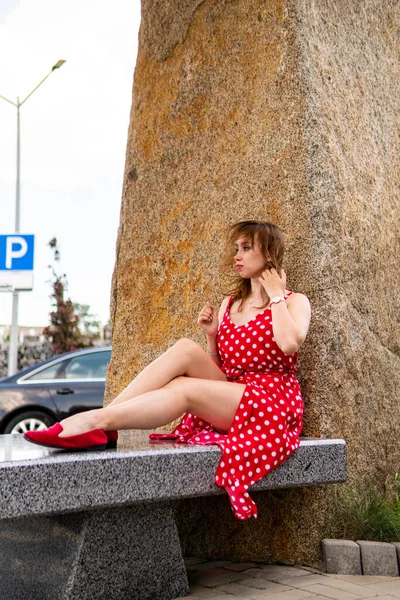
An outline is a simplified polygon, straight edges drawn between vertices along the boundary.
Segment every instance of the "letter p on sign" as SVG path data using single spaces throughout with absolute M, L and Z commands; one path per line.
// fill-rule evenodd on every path
M 26 241 L 23 237 L 17 236 L 7 237 L 6 244 L 6 269 L 11 269 L 13 259 L 21 258 L 25 256 L 28 250 L 28 245 Z

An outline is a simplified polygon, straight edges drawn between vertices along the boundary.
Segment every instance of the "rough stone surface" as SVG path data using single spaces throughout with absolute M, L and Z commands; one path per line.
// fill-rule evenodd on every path
M 178 596 L 186 596 L 189 591 L 187 578 L 174 517 L 169 506 L 153 504 L 99 511 L 86 514 L 87 520 L 82 536 L 82 545 L 67 587 L 66 598 L 88 600 L 95 598 L 99 600 L 119 600 L 124 597 L 134 600 L 169 600 Z
M 188 583 L 175 522 L 171 509 L 168 505 L 153 504 L 149 506 L 122 507 L 49 517 L 35 517 L 2 521 L 0 543 L 0 595 L 8 600 L 53 600 L 57 599 L 68 600 L 118 600 L 125 597 L 134 600 L 167 600 L 188 594 Z
M 268 219 L 279 224 L 287 234 L 287 260 L 288 287 L 308 294 L 314 311 L 310 335 L 300 354 L 300 378 L 305 400 L 305 436 L 344 437 L 348 442 L 350 483 L 361 486 L 372 479 L 378 486 L 399 467 L 398 435 L 400 420 L 396 391 L 400 382 L 398 257 L 400 253 L 399 218 L 399 126 L 400 92 L 397 74 L 399 28 L 398 1 L 352 0 L 310 2 L 306 0 L 207 0 L 191 3 L 179 0 L 164 3 L 145 1 L 143 7 L 127 152 L 122 206 L 112 290 L 113 355 L 108 374 L 107 399 L 112 399 L 140 369 L 184 335 L 202 341 L 195 319 L 207 299 L 219 305 L 224 291 L 218 267 L 224 227 L 244 218 Z M 337 537 L 335 506 L 340 506 L 340 487 L 283 490 L 262 500 L 257 524 L 234 524 L 223 499 L 205 499 L 181 514 L 182 534 L 194 555 L 266 560 L 294 559 L 298 562 L 313 562 L 321 558 L 320 539 Z M 198 515 L 196 530 L 191 529 L 193 512 Z M 273 537 L 267 524 L 274 523 Z
M 397 560 L 396 547 L 392 544 L 383 542 L 365 541 L 361 541 L 357 540 L 357 544 L 360 546 L 362 567 L 363 575 L 372 575 L 398 577 L 399 571 Z
M 362 575 L 360 549 L 359 545 L 352 541 L 344 540 L 324 539 L 321 543 L 326 573 L 337 574 Z
M 146 440 L 137 440 L 133 447 L 125 448 L 123 442 L 117 450 L 80 453 L 59 451 L 30 444 L 21 435 L 2 435 L 0 441 L 0 596 L 12 600 L 24 600 L 28 588 L 31 600 L 50 600 L 54 598 L 90 600 L 94 598 L 112 600 L 127 597 L 137 600 L 167 600 L 187 593 L 188 587 L 176 522 L 180 507 L 171 500 L 225 492 L 214 484 L 214 474 L 221 452 L 217 447 L 201 447 L 170 443 L 152 445 Z M 323 482 L 339 481 L 345 477 L 345 446 L 343 440 L 302 440 L 301 446 L 289 460 L 257 484 L 258 490 Z M 225 582 L 232 581 L 243 576 L 227 572 Z M 207 564 L 207 569 L 228 564 L 225 560 Z M 249 564 L 241 566 L 244 571 L 253 566 Z
M 228 503 L 225 491 L 214 483 L 214 475 L 221 453 L 217 447 L 192 446 L 180 444 L 151 444 L 146 441 L 124 449 L 78 453 L 44 448 L 27 442 L 22 435 L 0 435 L 0 519 L 59 513 L 132 504 L 158 502 L 209 495 L 223 494 Z M 253 490 L 264 490 L 344 481 L 346 476 L 345 448 L 343 440 L 321 441 L 303 440 L 299 449 L 285 463 L 254 486 Z M 120 486 L 114 482 L 124 482 Z

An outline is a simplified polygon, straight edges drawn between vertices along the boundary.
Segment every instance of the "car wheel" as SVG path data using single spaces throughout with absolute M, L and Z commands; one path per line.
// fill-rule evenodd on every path
M 4 432 L 6 434 L 21 434 L 30 431 L 34 431 L 46 429 L 48 427 L 53 425 L 56 421 L 54 418 L 47 414 L 39 411 L 32 411 L 30 412 L 22 413 L 13 418 L 6 426 Z

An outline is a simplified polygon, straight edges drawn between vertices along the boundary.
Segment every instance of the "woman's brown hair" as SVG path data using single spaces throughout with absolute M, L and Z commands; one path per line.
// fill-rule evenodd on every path
M 222 267 L 225 272 L 231 270 L 234 263 L 235 245 L 238 239 L 244 237 L 253 247 L 255 243 L 259 245 L 266 262 L 266 268 L 275 268 L 279 274 L 281 274 L 285 244 L 283 231 L 277 226 L 269 222 L 257 221 L 243 221 L 233 225 L 228 228 L 226 236 L 226 244 L 225 253 L 222 262 Z M 230 288 L 225 295 L 234 296 L 236 300 L 240 300 L 238 311 L 241 311 L 244 303 L 251 293 L 251 283 L 250 279 L 244 279 L 236 274 L 232 276 L 232 280 Z M 261 308 L 265 308 L 269 302 L 269 297 L 266 302 Z

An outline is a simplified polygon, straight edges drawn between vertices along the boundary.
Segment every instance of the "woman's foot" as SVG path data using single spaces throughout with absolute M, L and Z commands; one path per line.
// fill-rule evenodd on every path
M 46 447 L 55 448 L 75 450 L 98 449 L 105 449 L 108 442 L 108 438 L 105 432 L 101 429 L 96 429 L 80 434 L 72 436 L 62 436 L 59 434 L 63 433 L 63 427 L 60 423 L 56 423 L 55 425 L 45 430 L 29 431 L 23 434 L 25 439 L 32 443 Z
M 85 411 L 66 418 L 61 421 L 62 431 L 59 437 L 63 438 L 80 435 L 97 429 L 104 429 L 100 420 L 100 414 L 103 409 L 94 409 L 96 410 Z
M 111 431 L 105 431 L 105 433 L 107 437 L 108 442 L 107 443 L 107 449 L 117 448 L 118 434 L 119 433 L 115 430 Z

